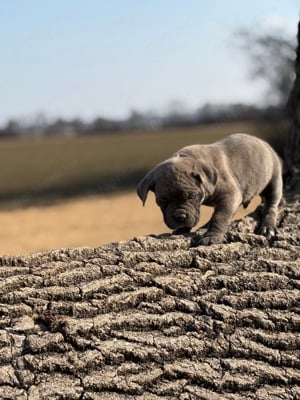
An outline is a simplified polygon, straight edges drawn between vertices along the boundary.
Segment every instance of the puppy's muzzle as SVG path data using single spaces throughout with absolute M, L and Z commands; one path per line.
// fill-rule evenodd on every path
M 174 215 L 173 218 L 175 222 L 179 225 L 184 225 L 187 221 L 187 214 L 185 212 L 181 212 L 179 213 Z
M 176 209 L 178 210 L 173 210 L 172 212 L 164 214 L 164 220 L 167 226 L 171 229 L 179 229 L 184 228 L 191 229 L 198 222 L 198 218 L 195 213 L 192 212 L 184 209 Z

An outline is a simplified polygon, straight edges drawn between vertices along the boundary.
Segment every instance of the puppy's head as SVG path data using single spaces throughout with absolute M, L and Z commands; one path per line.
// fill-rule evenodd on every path
M 216 184 L 217 179 L 216 170 L 207 172 L 202 163 L 190 157 L 174 157 L 159 164 L 146 175 L 138 185 L 137 192 L 144 205 L 149 191 L 155 192 L 156 202 L 163 213 L 164 221 L 169 228 L 175 230 L 189 230 L 199 222 L 200 214 L 200 206 L 212 193 Z

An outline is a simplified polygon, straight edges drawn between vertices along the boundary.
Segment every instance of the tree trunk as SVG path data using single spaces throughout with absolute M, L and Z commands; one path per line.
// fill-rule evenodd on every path
M 288 141 L 286 149 L 285 162 L 287 166 L 290 171 L 300 167 L 300 22 L 299 20 L 298 28 L 298 32 L 297 36 L 298 44 L 296 51 L 295 70 L 295 79 L 293 89 L 292 89 L 288 103 L 288 110 L 291 120 L 291 124 L 288 137 Z

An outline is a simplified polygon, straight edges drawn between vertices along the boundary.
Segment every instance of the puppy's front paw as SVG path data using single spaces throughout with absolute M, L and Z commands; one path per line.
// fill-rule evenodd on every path
M 263 224 L 265 223 L 261 224 L 259 228 L 258 228 L 256 232 L 257 234 L 265 236 L 269 240 L 275 237 L 277 233 L 277 229 L 274 225 L 268 224 Z
M 199 245 L 203 245 L 206 246 L 214 244 L 219 244 L 223 242 L 224 237 L 223 233 L 222 235 L 218 235 L 214 234 L 214 235 L 207 234 L 202 237 L 199 242 Z

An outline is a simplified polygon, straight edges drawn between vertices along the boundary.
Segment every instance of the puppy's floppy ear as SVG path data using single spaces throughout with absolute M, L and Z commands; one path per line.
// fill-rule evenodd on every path
M 138 185 L 137 189 L 137 193 L 141 200 L 144 206 L 146 201 L 149 190 L 154 191 L 154 177 L 153 170 L 152 170 L 142 179 Z
M 210 195 L 213 193 L 218 179 L 218 171 L 213 167 L 209 167 L 200 161 L 197 160 L 194 165 L 192 176 L 197 182 L 199 186 L 203 186 L 207 194 Z

